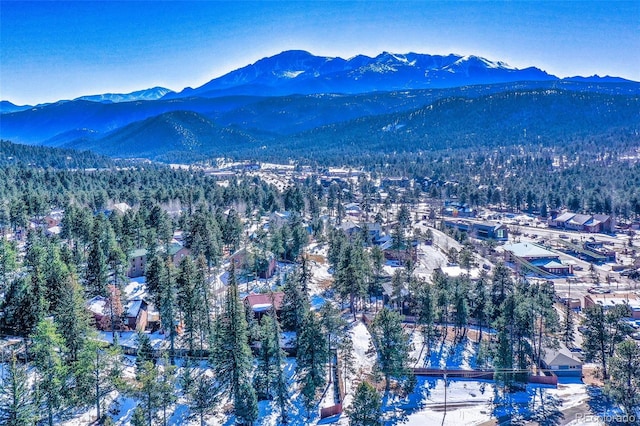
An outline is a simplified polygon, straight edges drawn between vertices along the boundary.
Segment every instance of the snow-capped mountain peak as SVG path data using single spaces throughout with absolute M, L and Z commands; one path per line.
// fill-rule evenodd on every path
M 156 100 L 161 98 L 170 93 L 175 93 L 169 89 L 161 87 L 155 87 L 151 88 L 124 94 L 112 93 L 108 93 L 104 94 L 83 96 L 73 100 L 85 100 L 94 102 L 109 103 L 127 102 L 145 100 Z
M 413 53 L 394 53 L 386 51 L 374 57 L 359 55 L 349 58 L 317 56 L 302 50 L 290 50 L 265 58 L 215 79 L 196 89 L 186 89 L 182 92 L 168 97 L 202 96 L 213 97 L 228 95 L 262 95 L 267 96 L 297 94 L 349 93 L 430 88 L 445 88 L 476 84 L 522 81 L 543 81 L 558 79 L 534 67 L 521 70 L 512 67 L 504 62 L 491 60 L 473 55 L 433 55 Z

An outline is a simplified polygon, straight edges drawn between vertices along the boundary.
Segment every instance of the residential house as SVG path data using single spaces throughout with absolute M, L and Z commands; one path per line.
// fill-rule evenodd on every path
M 107 299 L 102 296 L 96 296 L 86 303 L 87 309 L 90 313 L 94 319 L 96 328 L 102 330 L 106 321 L 105 316 L 106 318 L 105 308 L 107 304 Z
M 578 359 L 564 344 L 560 343 L 558 348 L 554 349 L 550 348 L 546 349 L 544 355 L 541 360 L 541 367 L 552 371 L 558 377 L 582 377 L 582 368 L 583 362 Z
M 148 305 L 146 301 L 142 299 L 134 299 L 129 301 L 125 309 L 126 309 L 125 325 L 131 330 L 141 331 L 145 330 L 148 324 Z
M 169 247 L 169 255 L 171 256 L 174 266 L 178 267 L 184 258 L 191 255 L 191 251 L 187 248 L 182 245 L 176 241 L 171 243 Z
M 359 217 L 362 213 L 362 209 L 358 203 L 348 203 L 344 205 L 345 211 L 347 215 L 355 217 Z
M 245 306 L 252 311 L 254 315 L 258 320 L 266 313 L 270 311 L 273 307 L 277 315 L 279 315 L 281 311 L 284 298 L 284 292 L 273 292 L 271 293 L 248 294 L 244 299 Z
M 137 249 L 129 253 L 129 268 L 127 271 L 127 276 L 131 278 L 139 277 L 145 275 L 145 270 L 147 258 L 147 249 Z
M 270 221 L 273 227 L 281 227 L 286 224 L 288 224 L 291 218 L 291 212 L 287 211 L 276 211 L 271 214 L 269 218 Z
M 277 262 L 274 254 L 270 252 L 266 252 L 263 256 L 258 256 L 257 259 L 251 260 L 246 248 L 241 248 L 230 256 L 230 261 L 233 262 L 235 269 L 253 271 L 257 268 L 258 277 L 265 279 L 271 278 L 274 274 L 277 268 Z M 254 262 L 257 261 L 257 264 L 249 264 L 249 262 Z
M 148 305 L 146 301 L 142 299 L 135 299 L 129 301 L 125 307 L 125 314 L 123 330 L 136 330 L 140 331 L 145 330 L 148 324 Z M 97 329 L 102 330 L 109 329 L 110 322 L 106 311 L 107 303 L 107 298 L 100 296 L 96 296 L 87 302 L 86 307 L 93 317 Z
M 49 213 L 49 214 L 45 216 L 43 220 L 46 228 L 48 229 L 54 227 L 59 226 L 62 220 L 64 215 L 64 211 L 62 210 L 54 210 Z

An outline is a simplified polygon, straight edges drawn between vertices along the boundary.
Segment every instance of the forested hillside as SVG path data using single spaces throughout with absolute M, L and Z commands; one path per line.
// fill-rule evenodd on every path
M 93 168 L 109 167 L 115 164 L 111 158 L 87 151 L 80 151 L 69 149 L 54 149 L 46 147 L 16 144 L 12 143 L 8 141 L 0 140 L 0 166 L 4 167 L 9 166 L 29 166 L 48 168 L 48 167 L 60 169 Z

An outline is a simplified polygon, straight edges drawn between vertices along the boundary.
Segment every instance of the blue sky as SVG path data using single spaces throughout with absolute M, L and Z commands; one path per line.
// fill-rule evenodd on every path
M 120 2 L 82 1 L 70 2 L 48 1 L 21 2 L 0 0 L 0 98 L 19 104 L 32 104 L 108 92 L 122 93 L 157 86 L 180 90 L 187 86 L 196 87 L 227 72 L 284 50 L 302 49 L 318 55 L 350 57 L 360 53 L 374 56 L 383 51 L 440 54 L 474 54 L 505 62 L 517 67 L 537 66 L 560 77 L 578 75 L 616 75 L 640 82 L 640 1 L 563 1 L 539 2 L 515 0 L 498 2 L 478 1 L 258 1 L 195 1 Z

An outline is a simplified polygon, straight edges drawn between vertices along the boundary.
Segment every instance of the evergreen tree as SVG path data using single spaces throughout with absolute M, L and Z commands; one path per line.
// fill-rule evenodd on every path
M 274 355 L 275 372 L 273 382 L 276 404 L 280 411 L 280 422 L 283 424 L 287 424 L 289 419 L 288 414 L 289 406 L 290 406 L 287 382 L 284 370 L 284 366 L 285 355 L 284 351 L 280 348 L 279 343 L 281 340 L 281 334 L 279 325 L 275 313 L 272 313 L 271 320 L 273 323 L 272 331 L 274 334 L 273 340 L 278 343 L 278 347 Z
M 65 285 L 62 290 L 61 299 L 55 314 L 55 322 L 60 333 L 64 340 L 66 349 L 67 361 L 74 362 L 78 359 L 78 354 L 85 343 L 88 330 L 89 330 L 89 317 L 85 304 L 82 289 L 73 276 L 69 275 L 65 281 Z
M 491 307 L 487 292 L 487 281 L 488 277 L 486 272 L 483 269 L 478 279 L 476 282 L 470 297 L 470 315 L 477 320 L 479 329 L 478 342 L 482 341 L 483 326 L 486 324 L 491 316 Z
M 325 335 L 322 331 L 320 322 L 315 313 L 311 311 L 307 311 L 301 328 L 299 332 L 296 356 L 297 363 L 296 367 L 296 371 L 301 381 L 310 377 L 312 382 L 316 389 L 325 384 L 325 370 L 329 355 L 329 350 Z
M 205 426 L 205 416 L 214 412 L 216 406 L 219 402 L 219 397 L 220 393 L 216 390 L 216 383 L 214 379 L 203 373 L 198 377 L 196 378 L 192 388 L 188 393 L 188 403 L 190 410 L 196 414 L 200 422 L 200 426 Z
M 320 320 L 322 329 L 326 335 L 326 340 L 329 352 L 329 382 L 332 382 L 332 373 L 333 351 L 336 350 L 340 339 L 340 332 L 347 324 L 341 316 L 341 313 L 331 302 L 327 301 L 320 309 L 319 313 L 320 315 Z
M 454 295 L 455 319 L 455 331 L 456 337 L 463 339 L 466 335 L 469 314 L 468 301 L 469 285 L 467 276 L 462 276 L 454 279 L 455 284 Z
M 532 317 L 532 322 L 533 326 L 531 338 L 533 345 L 533 353 L 537 364 L 539 366 L 543 355 L 544 347 L 549 346 L 556 346 L 557 342 L 554 337 L 559 328 L 559 320 L 557 312 L 554 307 L 555 293 L 553 284 L 549 283 L 544 283 L 537 285 L 532 285 L 525 281 L 519 285 L 524 286 L 524 291 L 519 289 L 519 293 L 524 293 L 529 306 L 531 306 L 530 312 Z
M 633 340 L 626 340 L 616 346 L 614 355 L 610 360 L 610 379 L 606 386 L 606 392 L 614 401 L 623 406 L 627 415 L 631 417 L 635 415 L 638 407 L 640 407 L 640 347 Z
M 510 387 L 513 382 L 514 378 L 512 370 L 514 366 L 513 361 L 513 354 L 511 342 L 507 329 L 501 326 L 497 336 L 498 346 L 494 358 L 495 378 L 496 382 L 502 382 L 506 388 Z
M 349 296 L 349 301 L 350 311 L 353 313 L 355 321 L 356 309 L 356 300 L 366 296 L 368 289 L 368 263 L 365 256 L 361 241 L 357 240 L 352 244 L 347 244 L 343 247 L 334 276 L 334 286 L 343 299 Z
M 126 388 L 123 376 L 124 369 L 121 350 L 117 343 L 109 347 L 105 344 L 97 340 L 97 336 L 90 335 L 78 355 L 78 360 L 71 365 L 71 372 L 74 383 L 73 397 L 76 405 L 87 405 L 94 404 L 98 419 L 104 414 L 102 403 L 105 396 L 115 390 L 122 390 Z
M 87 259 L 86 280 L 86 287 L 90 295 L 106 295 L 106 288 L 108 281 L 108 271 L 107 258 L 104 252 L 100 239 L 100 230 L 94 229 L 94 235 L 89 250 Z
M 380 396 L 374 387 L 364 380 L 357 387 L 352 404 L 346 411 L 349 418 L 349 426 L 378 426 L 382 425 L 382 404 Z
M 152 426 L 157 411 L 160 407 L 160 396 L 159 373 L 157 368 L 152 361 L 146 361 L 139 364 L 136 370 L 137 385 L 133 391 L 134 395 L 140 400 L 146 422 L 148 426 Z
M 259 400 L 271 399 L 271 385 L 278 372 L 280 366 L 276 365 L 275 360 L 276 355 L 280 350 L 280 342 L 274 339 L 278 336 L 277 330 L 272 330 L 277 327 L 277 323 L 270 314 L 263 316 L 259 329 L 259 335 L 260 345 L 257 360 L 257 368 L 254 380 L 254 386 Z
M 491 282 L 491 305 L 497 308 L 500 307 L 503 302 L 506 298 L 513 290 L 514 285 L 510 271 L 504 263 L 500 262 L 495 265 Z M 498 314 L 500 310 L 496 310 L 494 314 Z
M 217 319 L 219 330 L 219 334 L 216 338 L 213 354 L 213 368 L 221 391 L 230 397 L 236 407 L 249 408 L 241 405 L 245 402 L 240 400 L 249 393 L 248 388 L 252 389 L 248 383 L 252 364 L 252 357 L 248 342 L 248 334 L 245 310 L 239 298 L 234 265 L 232 261 L 229 274 L 226 294 L 222 313 Z M 248 385 L 243 387 L 241 394 L 242 385 Z M 241 417 L 238 412 L 236 416 Z
M 196 319 L 200 333 L 199 338 L 200 350 L 204 349 L 204 342 L 209 339 L 212 331 L 211 313 L 210 309 L 213 298 L 211 291 L 207 274 L 207 262 L 204 256 L 198 256 L 196 263 L 196 272 L 195 283 L 197 296 L 195 298 L 201 302 L 196 305 L 197 312 Z
M 33 295 L 32 289 L 28 277 L 21 277 L 12 281 L 9 287 L 1 306 L 4 316 L 0 319 L 5 327 L 17 335 L 24 336 L 31 334 L 40 320 L 44 316 L 44 311 Z
M 150 362 L 154 363 L 155 361 L 153 357 L 153 348 L 151 344 L 149 336 L 145 332 L 139 331 L 137 335 L 137 347 L 138 345 L 136 360 L 136 370 L 141 370 L 145 362 Z
M 351 334 L 349 334 L 340 341 L 339 348 L 339 357 L 340 357 L 342 366 L 343 384 L 345 391 L 350 378 L 354 376 L 356 372 L 354 351 L 353 342 Z
M 404 332 L 402 325 L 401 316 L 396 312 L 383 308 L 373 321 L 371 328 L 371 332 L 372 342 L 377 352 L 376 369 L 384 376 L 385 382 L 385 388 L 387 392 L 390 390 L 391 378 L 404 382 L 411 382 L 413 378 L 410 369 L 410 363 L 413 361 L 409 355 L 411 348 L 408 337 Z
M 66 282 L 70 273 L 69 269 L 66 264 L 62 261 L 60 250 L 57 246 L 52 244 L 47 249 L 45 256 L 45 262 L 43 266 L 43 272 L 46 290 L 46 298 L 50 312 L 56 312 L 58 307 L 61 302 L 62 295 L 66 286 Z
M 39 322 L 32 337 L 32 345 L 31 352 L 34 358 L 33 364 L 37 373 L 35 383 L 38 394 L 49 426 L 54 426 L 54 416 L 66 406 L 66 385 L 67 369 L 60 354 L 65 352 L 63 339 L 58 332 L 54 323 L 46 319 Z
M 423 280 L 422 280 L 418 286 L 415 296 L 416 300 L 416 304 L 414 309 L 414 313 L 417 317 L 417 322 L 422 328 L 424 343 L 427 349 L 427 355 L 429 356 L 431 352 L 431 346 L 432 340 L 435 336 L 435 303 L 432 285 Z
M 132 426 L 147 426 L 147 421 L 145 417 L 145 410 L 139 405 L 137 405 L 133 412 L 131 423 Z
M 312 409 L 315 404 L 317 392 L 317 387 L 311 375 L 307 374 L 301 378 L 300 382 L 301 394 L 306 413 L 307 413 L 307 420 L 311 419 Z
M 281 310 L 282 325 L 285 330 L 299 332 L 302 323 L 306 312 L 309 308 L 309 303 L 308 298 L 302 291 L 299 284 L 299 276 L 297 272 L 287 276 L 283 290 L 284 295 Z
M 248 380 L 243 380 L 240 385 L 239 390 L 238 397 L 234 405 L 236 417 L 236 424 L 252 426 L 258 418 L 258 405 L 255 391 Z
M 0 237 L 0 291 L 4 292 L 6 288 L 6 284 L 9 280 L 8 279 L 11 274 L 17 268 L 17 250 L 15 242 L 10 242 Z
M 167 408 L 177 400 L 175 393 L 175 387 L 177 379 L 176 374 L 176 367 L 170 364 L 165 356 L 162 361 L 163 361 L 158 373 L 158 380 L 157 385 L 158 399 L 159 403 L 162 408 L 162 412 L 163 426 L 167 426 Z
M 36 419 L 35 408 L 35 396 L 28 379 L 26 368 L 18 364 L 15 356 L 12 356 L 5 373 L 4 377 L 0 377 L 0 423 L 7 426 L 30 426 L 34 424 Z
M 205 302 L 200 299 L 201 293 L 198 292 L 196 278 L 196 268 L 194 263 L 190 257 L 185 257 L 181 263 L 176 280 L 177 288 L 177 301 L 184 323 L 184 336 L 189 350 L 189 354 L 193 354 L 196 338 L 199 333 L 198 308 Z
M 570 299 L 565 303 L 564 312 L 564 316 L 562 324 L 562 339 L 564 343 L 567 347 L 572 347 L 575 339 L 574 322 L 573 314 L 570 305 Z
M 623 305 L 617 305 L 605 312 L 602 306 L 596 305 L 586 309 L 583 324 L 586 328 L 583 332 L 583 345 L 586 361 L 599 361 L 602 367 L 603 379 L 609 379 L 608 366 L 609 358 L 613 356 L 616 345 L 622 342 L 631 332 L 631 327 L 621 319 L 629 317 L 628 307 Z

